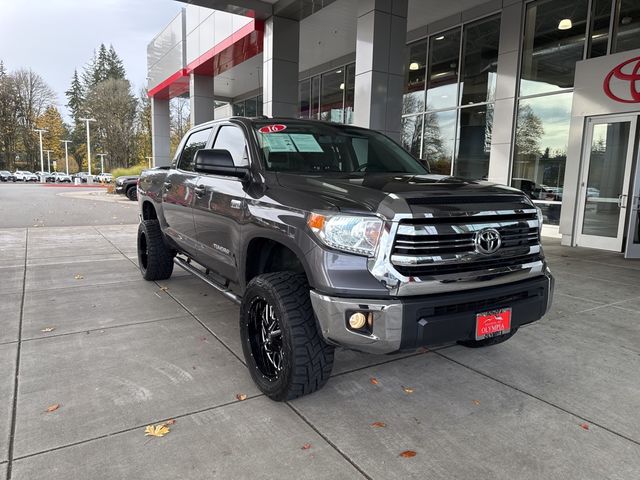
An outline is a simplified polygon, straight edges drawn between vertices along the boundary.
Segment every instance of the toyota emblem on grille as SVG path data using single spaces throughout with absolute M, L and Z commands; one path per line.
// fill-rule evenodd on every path
M 487 228 L 477 232 L 475 236 L 475 245 L 476 251 L 482 254 L 494 254 L 500 247 L 502 242 L 500 233 L 495 228 Z

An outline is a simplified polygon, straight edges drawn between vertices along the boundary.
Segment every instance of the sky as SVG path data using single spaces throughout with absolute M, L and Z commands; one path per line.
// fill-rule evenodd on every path
M 124 63 L 128 78 L 136 92 L 146 84 L 146 47 L 155 35 L 186 5 L 174 0 L 0 0 L 0 57 L 9 71 L 24 67 L 30 68 L 42 76 L 58 95 L 58 108 L 67 120 L 65 92 L 68 88 L 75 68 L 80 71 L 93 55 L 93 51 L 102 43 L 112 44 Z

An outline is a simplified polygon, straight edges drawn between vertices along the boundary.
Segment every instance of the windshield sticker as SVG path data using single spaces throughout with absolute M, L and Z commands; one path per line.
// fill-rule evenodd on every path
M 296 148 L 291 138 L 288 134 L 276 134 L 267 135 L 262 137 L 264 147 L 268 148 L 270 152 L 297 152 Z
M 299 152 L 317 152 L 322 153 L 324 152 L 322 148 L 315 138 L 313 134 L 303 134 L 299 133 L 295 134 L 289 134 Z
M 268 125 L 261 127 L 258 131 L 261 133 L 266 134 L 279 132 L 284 130 L 287 128 L 285 125 L 279 124 L 271 124 L 273 125 Z

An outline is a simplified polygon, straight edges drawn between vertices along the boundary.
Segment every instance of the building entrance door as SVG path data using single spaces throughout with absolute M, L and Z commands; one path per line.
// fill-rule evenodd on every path
M 614 116 L 587 118 L 582 163 L 582 173 L 580 181 L 576 245 L 621 252 L 624 240 L 627 211 L 632 208 L 633 200 L 628 195 L 632 172 L 637 116 L 633 115 L 618 115 Z

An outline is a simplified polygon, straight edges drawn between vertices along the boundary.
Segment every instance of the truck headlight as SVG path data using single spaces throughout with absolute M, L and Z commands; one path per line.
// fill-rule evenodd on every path
M 307 220 L 307 224 L 319 240 L 329 247 L 352 253 L 369 256 L 373 256 L 377 247 L 383 224 L 379 218 L 371 216 L 361 216 L 337 214 L 333 215 L 328 215 L 316 213 L 311 213 Z

